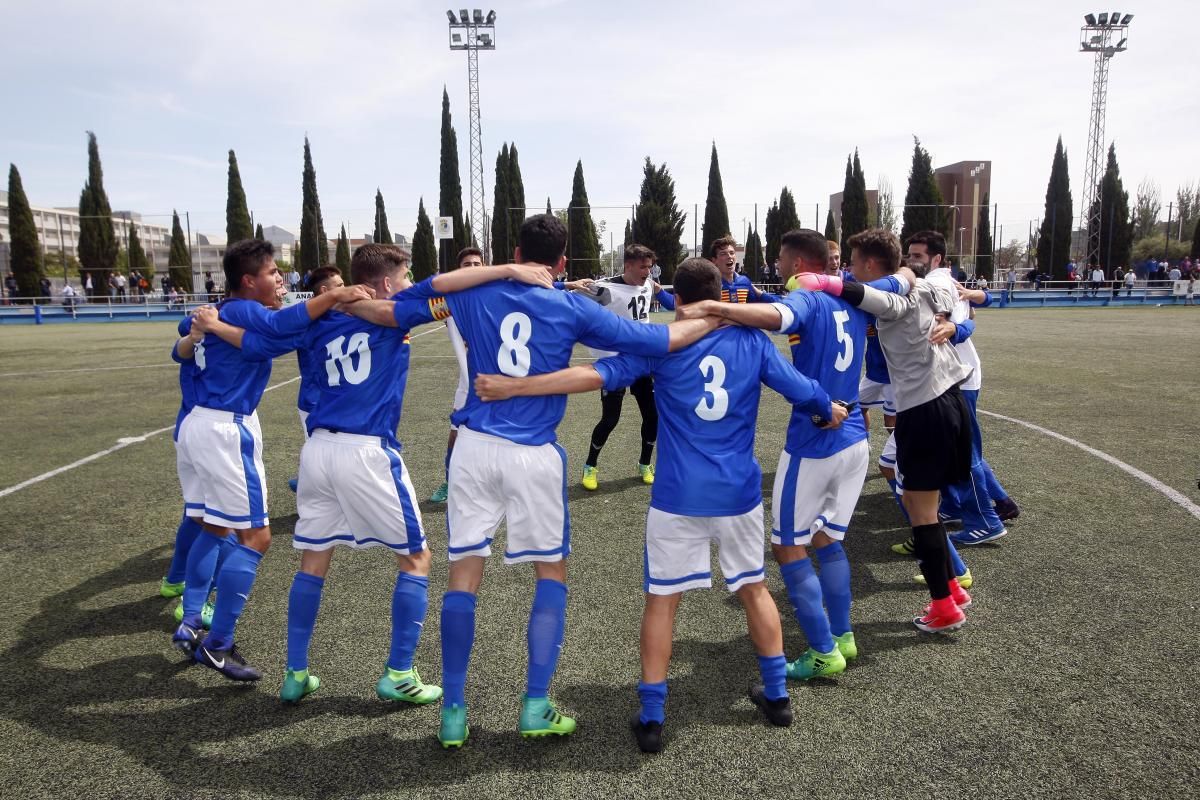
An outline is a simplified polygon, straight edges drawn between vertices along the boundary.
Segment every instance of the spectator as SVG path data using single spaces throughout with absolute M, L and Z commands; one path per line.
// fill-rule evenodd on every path
M 294 267 L 293 267 L 288 276 L 288 283 L 292 292 L 297 292 L 300 283 L 301 277 Z
M 169 293 L 167 296 L 168 305 L 167 306 L 168 310 L 172 310 L 180 301 L 181 297 L 178 291 L 174 285 L 170 283 L 169 288 Z
M 1181 280 L 1182 274 L 1180 269 L 1178 265 L 1171 268 L 1168 275 L 1168 280 L 1172 282 Z
M 172 282 L 168 273 L 161 278 L 161 286 L 163 297 L 167 297 L 172 287 Z
M 86 298 L 91 299 L 94 295 L 95 290 L 90 272 L 84 274 L 84 293 Z
M 1114 271 L 1112 285 L 1112 297 L 1116 298 L 1123 283 L 1124 279 L 1124 271 L 1119 265 Z
M 213 303 L 219 302 L 216 293 L 216 285 L 212 277 L 211 272 L 206 272 L 205 275 L 206 279 L 204 284 L 206 292 L 208 296 L 208 302 Z
M 1194 305 L 1194 298 L 1196 279 L 1194 272 L 1189 278 L 1185 298 L 1185 305 Z
M 116 276 L 117 286 L 117 291 L 120 302 L 126 302 L 128 298 L 127 288 L 128 286 L 128 281 L 125 275 L 118 272 Z
M 1094 264 L 1091 273 L 1091 282 L 1092 296 L 1097 297 L 1104 280 L 1104 272 L 1099 264 Z
M 78 303 L 78 293 L 71 284 L 67 280 L 62 291 L 62 304 L 64 308 L 69 310 L 74 308 Z
M 1134 271 L 1131 268 L 1125 275 L 1124 282 L 1124 286 L 1126 290 L 1126 296 L 1131 297 L 1133 287 L 1134 287 L 1136 276 Z
M 115 302 L 117 297 L 117 276 L 115 272 L 110 272 L 108 280 L 109 294 L 110 302 Z
M 4 283 L 5 305 L 11 305 L 19 293 L 19 288 L 14 276 L 10 273 L 4 278 Z
M 39 282 L 40 297 L 48 299 L 52 298 L 52 285 L 50 279 L 47 277 L 42 277 Z

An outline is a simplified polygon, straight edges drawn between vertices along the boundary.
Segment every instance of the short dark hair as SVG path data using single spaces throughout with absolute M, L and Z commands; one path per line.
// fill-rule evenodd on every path
M 851 250 L 857 250 L 864 256 L 868 258 L 876 258 L 881 262 L 884 272 L 891 274 L 896 272 L 900 265 L 901 255 L 898 237 L 890 230 L 878 228 L 865 230 L 851 236 L 847 243 Z
M 723 236 L 715 240 L 710 244 L 709 251 L 710 258 L 715 257 L 718 251 L 726 247 L 732 247 L 736 250 L 737 243 L 733 236 L 727 233 Z
M 455 268 L 460 267 L 466 258 L 472 256 L 478 256 L 482 261 L 483 253 L 479 248 L 471 247 L 461 249 L 455 258 Z
M 519 247 L 524 261 L 554 267 L 565 252 L 566 244 L 566 228 L 555 215 L 543 213 L 528 218 L 522 223 L 519 233 Z
M 338 268 L 330 266 L 325 266 L 311 271 L 306 275 L 303 283 L 304 291 L 312 292 L 316 292 L 324 282 L 329 280 L 341 274 Z
M 916 232 L 907 239 L 904 244 L 906 251 L 913 244 L 924 244 L 931 258 L 940 254 L 945 262 L 947 254 L 947 248 L 945 238 L 943 234 L 939 232 L 930 230 L 925 230 Z
M 627 263 L 633 261 L 647 259 L 653 262 L 656 260 L 656 253 L 648 247 L 640 244 L 632 244 L 624 247 L 623 262 Z
M 721 275 L 716 266 L 709 260 L 701 257 L 693 257 L 685 260 L 676 268 L 673 286 L 676 295 L 681 302 L 688 304 L 704 300 L 720 300 L 721 292 Z
M 354 284 L 373 284 L 384 277 L 391 276 L 403 269 L 407 269 L 411 261 L 411 256 L 408 251 L 396 245 L 369 243 L 361 246 L 355 251 L 351 261 L 351 276 Z
M 222 265 L 226 280 L 227 291 L 235 292 L 241 288 L 242 278 L 247 275 L 253 276 L 259 273 L 267 259 L 273 259 L 275 252 L 272 242 L 250 239 L 236 242 L 227 249 L 223 257 Z
M 780 247 L 793 251 L 807 260 L 825 265 L 829 257 L 829 245 L 823 234 L 811 229 L 796 229 L 783 234 L 780 241 Z

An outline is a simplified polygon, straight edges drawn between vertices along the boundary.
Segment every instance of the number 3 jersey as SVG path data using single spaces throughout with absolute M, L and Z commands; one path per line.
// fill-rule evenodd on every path
M 749 512 L 761 503 L 761 471 L 754 455 L 754 441 L 762 383 L 775 390 L 806 414 L 831 416 L 830 399 L 822 387 L 793 368 L 766 334 L 749 328 L 731 327 L 716 330 L 687 348 L 660 359 L 623 355 L 598 361 L 594 366 L 609 391 L 627 386 L 642 375 L 653 374 L 656 384 L 655 401 L 659 416 L 659 451 L 656 475 L 651 497 L 651 507 L 668 513 L 690 516 L 732 516 Z
M 470 382 L 466 405 L 450 417 L 453 424 L 529 446 L 555 442 L 555 430 L 566 409 L 566 395 L 515 398 L 484 404 L 474 392 L 474 378 L 480 374 L 499 374 L 515 377 L 547 373 L 568 367 L 575 343 L 580 341 L 589 346 L 652 356 L 666 355 L 669 347 L 669 334 L 665 325 L 635 323 L 612 314 L 593 301 L 568 293 L 506 281 L 497 281 L 445 297 L 467 348 Z
M 317 389 L 316 405 L 306 421 L 309 433 L 319 428 L 337 432 L 381 437 L 395 445 L 409 363 L 408 331 L 414 326 L 447 317 L 444 298 L 434 292 L 430 278 L 392 297 L 397 328 L 377 326 L 353 316 L 332 310 L 315 321 L 295 344 L 307 352 L 312 366 L 311 377 Z

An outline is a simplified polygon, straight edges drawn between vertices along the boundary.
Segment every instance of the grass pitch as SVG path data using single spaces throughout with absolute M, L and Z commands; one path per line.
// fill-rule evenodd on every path
M 0 784 L 11 797 L 681 797 L 842 795 L 856 797 L 1132 797 L 1193 795 L 1200 771 L 1196 728 L 1200 522 L 1151 487 L 1090 454 L 1012 423 L 982 416 L 986 455 L 1023 510 L 1001 544 L 963 552 L 977 578 L 969 626 L 955 637 L 921 637 L 907 621 L 924 603 L 912 561 L 893 556 L 887 546 L 908 534 L 881 478 L 869 478 L 848 538 L 861 657 L 840 679 L 790 686 L 798 721 L 792 729 L 769 729 L 745 697 L 757 670 L 740 609 L 723 589 L 690 593 L 681 606 L 670 685 L 667 750 L 656 758 L 639 754 L 626 727 L 635 699 L 643 524 L 649 491 L 636 480 L 637 410 L 631 401 L 602 456 L 600 491 L 570 490 L 573 525 L 567 639 L 552 694 L 581 725 L 570 740 L 526 742 L 515 731 L 525 664 L 524 629 L 533 587 L 530 568 L 490 563 L 481 594 L 468 694 L 472 738 L 460 753 L 443 753 L 435 740 L 438 708 L 396 708 L 374 699 L 373 686 L 386 658 L 394 565 L 386 553 L 338 551 L 325 593 L 310 662 L 323 687 L 297 707 L 283 707 L 275 697 L 284 667 L 287 590 L 299 559 L 289 546 L 296 508 L 284 482 L 295 470 L 301 440 L 293 382 L 267 394 L 260 408 L 275 539 L 239 629 L 239 644 L 268 677 L 256 687 L 237 686 L 182 661 L 169 646 L 168 602 L 157 598 L 180 508 L 170 432 L 157 435 L 0 499 L 0 738 Z M 985 368 L 981 408 L 1050 428 L 1127 462 L 1197 502 L 1195 398 L 1200 317 L 1191 309 L 985 310 L 976 337 Z M 133 323 L 0 330 L 0 489 L 173 423 L 178 404 L 175 370 L 168 359 L 174 325 Z M 413 361 L 400 433 L 408 466 L 422 497 L 440 484 L 449 404 L 457 374 L 447 339 L 432 326 L 415 331 Z M 431 607 L 417 663 L 429 681 L 440 675 L 438 610 L 445 583 L 444 509 L 422 504 L 434 556 Z M 573 397 L 558 436 L 571 456 L 572 484 L 600 409 L 596 396 Z M 760 416 L 758 454 L 768 495 L 789 409 L 767 391 Z M 791 658 L 805 647 L 774 567 L 768 568 Z M 294 359 L 278 360 L 273 385 L 296 377 Z

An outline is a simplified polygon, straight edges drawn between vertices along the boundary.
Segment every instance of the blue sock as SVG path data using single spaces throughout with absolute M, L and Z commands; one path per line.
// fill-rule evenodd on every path
M 758 656 L 760 672 L 763 682 L 765 696 L 770 700 L 778 700 L 787 696 L 786 681 L 786 674 L 787 662 L 785 656 L 781 654 L 773 656 Z
M 215 573 L 218 553 L 223 538 L 204 530 L 196 538 L 188 552 L 185 589 L 182 598 L 184 613 L 184 622 L 193 627 L 199 627 L 202 607 L 208 596 L 211 582 Z
M 551 680 L 556 670 L 564 634 L 567 597 L 567 587 L 559 581 L 548 579 L 538 579 L 527 629 L 527 639 L 529 655 L 526 696 L 530 698 L 546 698 Z
M 308 653 L 318 613 L 324 582 L 323 578 L 302 572 L 296 572 L 289 595 L 287 618 L 287 667 L 294 671 L 306 670 L 308 666 Z
M 262 554 L 239 543 L 226 559 L 219 574 L 217 594 L 211 629 L 206 646 L 209 650 L 221 650 L 233 645 L 234 629 L 252 589 Z
M 428 577 L 413 575 L 402 571 L 398 573 L 392 600 L 392 635 L 390 652 L 387 667 L 397 671 L 405 671 L 412 668 L 414 654 L 418 644 L 427 610 L 429 581 Z
M 194 542 L 203 529 L 198 521 L 184 514 L 177 529 L 172 558 L 166 577 L 168 583 L 186 582 L 188 554 Z
M 465 685 L 467 671 L 475 630 L 476 595 L 461 591 L 447 591 L 443 596 L 441 623 L 444 704 L 465 706 Z
M 823 547 L 815 548 L 815 554 L 821 567 L 819 577 L 831 631 L 834 636 L 839 636 L 850 631 L 851 588 L 851 577 L 849 564 L 841 542 L 835 541 Z
M 665 719 L 665 704 L 668 692 L 666 681 L 650 684 L 643 682 L 638 683 L 638 693 L 641 704 L 641 709 L 639 717 L 640 722 L 644 724 L 651 722 L 663 723 Z
M 221 570 L 226 561 L 239 545 L 239 541 L 234 533 L 231 533 L 222 539 L 218 552 L 213 576 L 209 590 L 212 592 L 216 590 Z
M 911 526 L 911 521 L 902 501 L 902 496 L 899 490 L 899 482 L 892 477 L 891 479 L 886 479 L 893 496 L 907 523 Z
M 803 558 L 781 566 L 781 573 L 794 609 L 796 618 L 808 641 L 810 647 L 822 653 L 829 653 L 834 647 L 829 621 L 823 606 L 821 585 L 809 558 Z
M 947 535 L 947 542 L 949 555 L 951 562 L 954 577 L 959 577 L 965 574 L 967 570 L 966 566 L 950 538 Z

